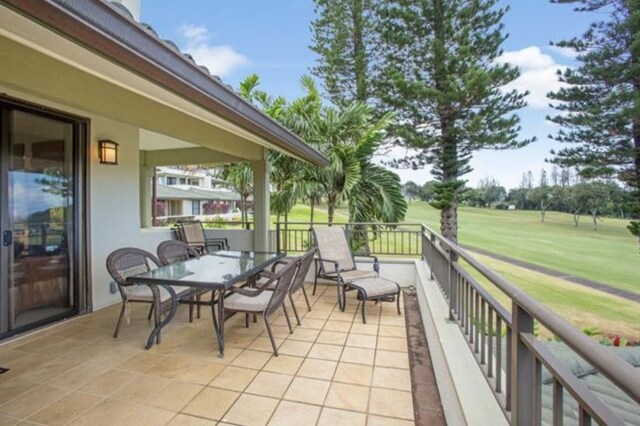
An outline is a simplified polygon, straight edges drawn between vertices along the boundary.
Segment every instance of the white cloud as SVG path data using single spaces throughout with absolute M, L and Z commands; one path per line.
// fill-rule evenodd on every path
M 564 57 L 568 58 L 573 59 L 577 58 L 578 54 L 578 52 L 572 48 L 555 46 L 556 45 L 550 45 L 552 46 L 548 46 L 548 49 L 559 54 Z
M 545 108 L 549 105 L 549 100 L 546 95 L 549 91 L 556 91 L 563 86 L 558 80 L 557 71 L 566 69 L 567 65 L 557 64 L 550 55 L 543 53 L 541 49 L 537 46 L 532 46 L 520 50 L 505 52 L 495 61 L 499 63 L 509 63 L 520 68 L 521 74 L 519 78 L 505 87 L 506 90 L 516 89 L 520 91 L 529 91 L 530 93 L 527 99 L 528 105 L 533 108 L 540 109 Z
M 233 71 L 250 63 L 249 59 L 228 45 L 214 45 L 210 43 L 211 35 L 205 26 L 188 24 L 180 27 L 179 32 L 186 40 L 186 48 L 183 50 L 193 56 L 197 64 L 206 66 L 212 74 L 222 77 L 230 75 Z

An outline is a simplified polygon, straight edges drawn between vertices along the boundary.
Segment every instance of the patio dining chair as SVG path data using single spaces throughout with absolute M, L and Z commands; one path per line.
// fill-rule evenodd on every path
M 297 310 L 293 297 L 294 294 L 301 290 L 307 306 L 308 311 L 311 311 L 311 306 L 304 286 L 306 277 L 314 260 L 317 249 L 313 248 L 300 257 L 296 259 L 300 264 L 295 276 L 289 292 L 289 299 L 298 325 L 301 325 L 300 317 Z M 280 266 L 287 265 L 291 260 L 280 260 L 273 265 L 272 272 L 276 272 Z M 273 290 L 276 284 L 272 283 L 268 288 L 269 290 Z M 267 278 L 262 278 L 258 283 L 264 283 Z
M 118 337 L 123 318 L 129 325 L 130 321 L 129 303 L 146 303 L 151 304 L 147 320 L 154 314 L 154 324 L 157 325 L 160 321 L 161 313 L 168 309 L 171 304 L 171 297 L 168 291 L 162 287 L 141 285 L 132 285 L 127 282 L 128 277 L 144 273 L 157 268 L 161 266 L 161 262 L 151 253 L 137 248 L 128 247 L 116 250 L 107 257 L 106 266 L 109 273 L 117 284 L 122 300 L 122 306 L 114 334 L 114 338 Z M 174 286 L 173 289 L 177 295 L 184 296 L 191 290 L 186 287 Z M 161 341 L 158 333 L 157 342 Z
M 187 244 L 179 240 L 168 240 L 159 244 L 157 248 L 157 255 L 163 265 L 169 265 L 177 262 L 189 260 L 189 259 L 199 257 L 199 254 Z M 200 303 L 203 294 L 208 293 L 209 289 L 205 291 L 194 291 L 192 298 Z M 193 322 L 193 318 L 194 304 L 189 304 L 189 322 Z M 197 304 L 197 318 L 201 318 L 201 308 L 200 304 Z
M 190 246 L 194 250 L 201 255 L 221 250 L 228 250 L 230 249 L 227 238 L 207 238 L 204 227 L 201 221 L 178 221 L 173 228 L 177 238 Z
M 257 282 L 255 287 L 231 287 L 232 294 L 224 299 L 224 311 L 241 313 L 245 313 L 246 326 L 249 326 L 248 316 L 260 314 L 263 316 L 264 324 L 272 345 L 274 355 L 278 357 L 278 352 L 269 321 L 269 317 L 275 312 L 281 308 L 284 313 L 290 332 L 293 333 L 293 331 L 284 302 L 291 288 L 294 278 L 299 267 L 299 259 L 295 259 L 275 273 L 267 271 L 260 272 L 256 278 L 268 278 L 265 282 Z M 273 291 L 267 289 L 273 285 Z

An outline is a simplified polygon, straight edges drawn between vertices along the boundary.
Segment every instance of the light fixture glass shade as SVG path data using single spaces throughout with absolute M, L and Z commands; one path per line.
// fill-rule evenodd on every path
M 100 164 L 118 165 L 118 148 L 119 144 L 113 141 L 109 140 L 99 140 L 99 154 Z

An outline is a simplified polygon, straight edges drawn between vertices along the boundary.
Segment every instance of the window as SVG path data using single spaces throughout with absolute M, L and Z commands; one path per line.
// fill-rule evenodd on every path
M 197 179 L 190 179 L 189 182 L 190 185 L 193 186 L 199 186 L 199 180 Z
M 171 177 L 170 176 L 166 177 L 166 184 L 169 185 L 176 185 L 177 182 L 175 177 Z
M 192 215 L 200 215 L 200 201 L 198 200 L 192 200 Z
M 185 185 L 186 183 L 186 178 L 180 178 L 180 183 L 181 185 Z

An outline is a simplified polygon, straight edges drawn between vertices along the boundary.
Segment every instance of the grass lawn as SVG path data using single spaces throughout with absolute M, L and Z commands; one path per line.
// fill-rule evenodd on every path
M 631 341 L 640 342 L 640 317 L 638 304 L 627 300 L 543 274 L 524 269 L 486 256 L 473 255 L 479 260 L 513 283 L 540 302 L 544 304 L 571 323 L 579 329 L 595 326 L 603 331 L 605 335 L 615 334 L 627 337 Z M 465 267 L 504 307 L 511 309 L 509 298 L 497 288 L 491 284 L 478 273 L 474 273 L 472 268 Z M 541 329 L 541 336 L 550 337 L 546 331 Z
M 626 228 L 628 221 L 617 219 L 605 218 L 599 223 L 597 231 L 593 231 L 588 217 L 583 217 L 579 226 L 574 228 L 571 215 L 557 212 L 548 212 L 544 223 L 540 222 L 539 212 L 529 211 L 509 211 L 463 207 L 459 211 L 459 243 L 468 245 L 596 281 L 630 291 L 640 293 L 640 260 L 638 252 L 638 242 Z M 439 212 L 425 203 L 412 203 L 406 217 L 406 222 L 424 223 L 437 231 L 439 230 Z

